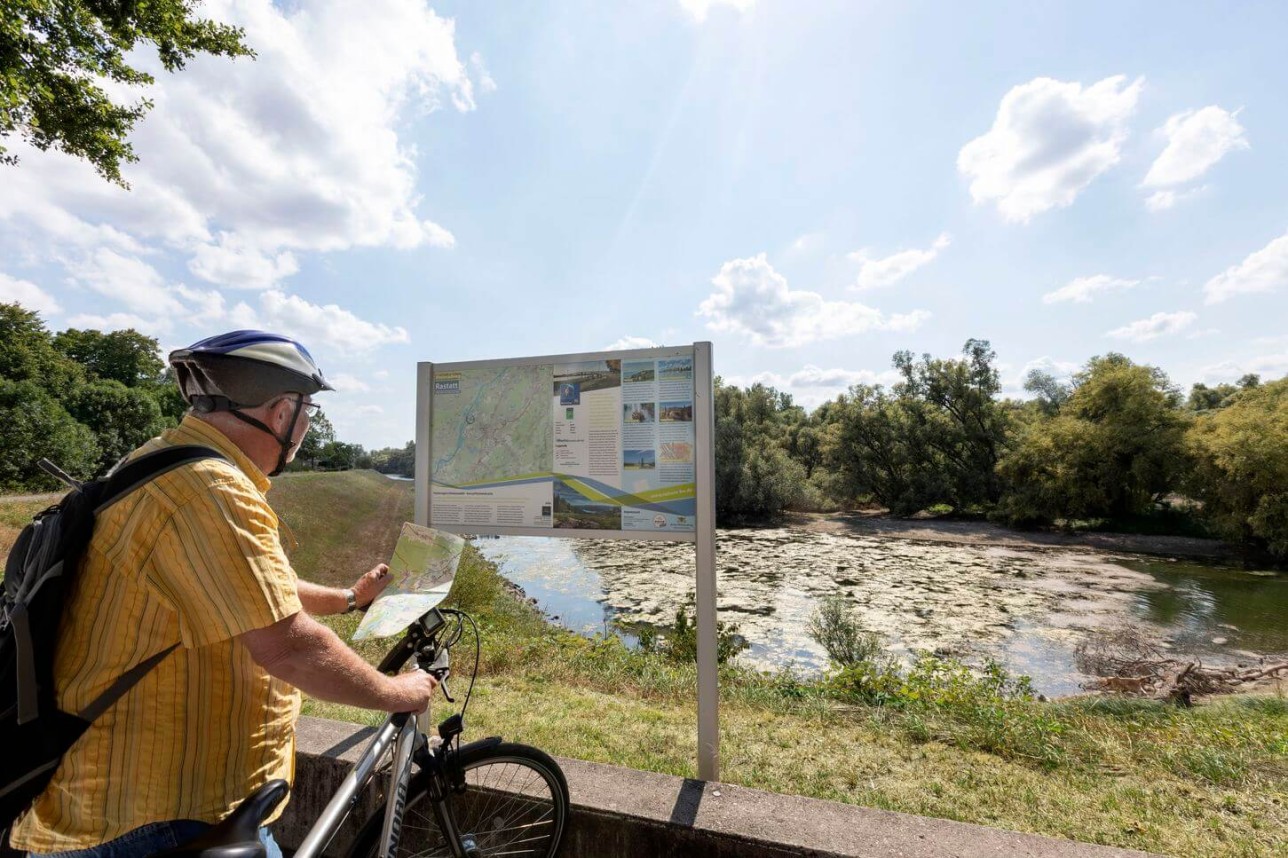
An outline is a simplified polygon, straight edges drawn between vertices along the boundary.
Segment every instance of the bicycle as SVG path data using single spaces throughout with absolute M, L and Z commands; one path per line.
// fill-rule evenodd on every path
M 428 858 L 482 858 L 501 855 L 552 858 L 558 853 L 569 813 L 569 793 L 565 777 L 555 760 L 539 749 L 492 737 L 464 744 L 459 742 L 474 681 L 473 674 L 460 711 L 438 724 L 436 736 L 429 737 L 411 713 L 389 715 L 294 854 L 295 858 L 315 858 L 323 853 L 377 773 L 377 767 L 388 754 L 392 756 L 385 804 L 364 823 L 350 850 L 350 858 L 391 858 L 400 854 Z M 462 611 L 434 608 L 417 619 L 384 658 L 377 669 L 395 674 L 414 658 L 417 668 L 435 675 L 445 699 L 455 702 L 448 689 L 451 650 L 460 640 L 467 620 L 474 631 L 476 675 L 480 643 L 477 625 Z M 263 821 L 290 791 L 286 781 L 276 779 L 251 794 L 227 818 L 196 839 L 153 858 L 262 858 L 266 852 L 257 835 Z

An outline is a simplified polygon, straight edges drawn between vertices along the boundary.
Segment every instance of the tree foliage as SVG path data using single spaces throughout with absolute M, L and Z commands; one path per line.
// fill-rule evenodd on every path
M 805 418 L 803 410 L 793 404 L 790 396 L 762 384 L 755 384 L 745 390 L 717 381 L 715 392 L 715 455 L 717 520 L 725 523 L 746 519 L 761 519 L 771 517 L 794 505 L 805 493 L 806 469 L 788 454 L 786 447 L 792 425 Z
M 1150 366 L 1138 365 L 1121 355 L 1113 353 L 1092 359 L 1074 379 L 1072 392 L 1054 417 L 1028 425 L 1013 450 L 999 465 L 998 471 L 1009 487 L 1000 509 L 1003 516 L 1013 523 L 1042 523 L 1060 519 L 1113 518 L 1142 513 L 1176 486 L 1184 470 L 1184 433 L 1187 419 L 1181 409 L 1179 395 L 1162 371 Z
M 1262 544 L 1281 559 L 1288 558 L 1288 378 L 1267 384 L 1246 386 L 1223 408 L 1199 416 L 1186 437 L 1194 465 L 1186 485 L 1190 493 L 1203 503 L 1203 512 L 1216 530 L 1230 540 Z
M 138 66 L 140 50 L 150 44 L 166 72 L 178 71 L 197 54 L 245 56 L 253 54 L 243 41 L 243 30 L 195 16 L 196 0 L 148 0 L 144 2 L 104 2 L 100 0 L 6 0 L 0 22 L 0 162 L 12 164 L 17 160 L 2 143 L 15 134 L 40 150 L 56 149 L 86 160 L 105 178 L 122 185 L 121 162 L 137 160 L 127 137 L 134 124 L 153 106 L 145 97 L 129 104 L 119 103 L 107 91 L 114 85 L 137 86 L 153 83 L 153 76 Z
M 159 378 L 166 367 L 159 355 L 159 345 L 157 340 L 130 329 L 105 333 L 95 330 L 68 329 L 53 336 L 52 345 L 55 350 L 79 364 L 88 372 L 101 379 L 116 381 L 127 387 L 135 387 Z
M 87 427 L 77 422 L 50 393 L 32 381 L 16 381 L 0 378 L 0 491 L 8 492 L 57 488 L 61 484 L 38 468 L 37 461 L 46 457 L 74 475 L 88 475 L 94 471 L 100 455 L 94 435 Z
M 838 426 L 829 459 L 845 474 L 845 485 L 851 497 L 870 495 L 898 514 L 910 514 L 941 503 L 961 510 L 989 505 L 999 498 L 1002 485 L 994 470 L 1007 444 L 1009 418 L 996 399 L 1001 384 L 993 363 L 995 355 L 987 341 L 968 339 L 959 358 L 939 359 L 924 354 L 919 362 L 907 351 L 895 353 L 893 362 L 903 379 L 887 392 L 882 386 L 857 385 L 821 418 Z
M 128 387 L 116 380 L 98 380 L 77 388 L 66 400 L 66 409 L 74 420 L 93 431 L 99 451 L 96 471 L 105 471 L 126 455 L 151 438 L 159 434 L 167 425 L 157 401 L 145 390 Z

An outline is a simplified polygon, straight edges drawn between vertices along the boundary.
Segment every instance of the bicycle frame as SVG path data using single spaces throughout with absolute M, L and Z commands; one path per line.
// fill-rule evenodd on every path
M 411 773 L 411 764 L 419 730 L 416 720 L 407 713 L 389 715 L 381 726 L 294 854 L 299 858 L 317 858 L 329 844 L 353 808 L 361 794 L 374 778 L 377 766 L 386 755 L 392 751 L 393 756 L 384 824 L 382 831 L 380 856 L 386 858 L 396 850 L 398 837 L 401 833 L 402 815 Z

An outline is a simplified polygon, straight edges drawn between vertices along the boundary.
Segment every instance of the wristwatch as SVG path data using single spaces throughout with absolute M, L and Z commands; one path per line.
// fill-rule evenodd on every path
M 356 597 L 356 592 L 352 589 L 344 590 L 347 603 L 346 613 L 355 611 L 358 607 Z

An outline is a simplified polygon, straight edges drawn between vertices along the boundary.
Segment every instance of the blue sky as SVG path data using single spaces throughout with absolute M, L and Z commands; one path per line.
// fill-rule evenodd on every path
M 137 326 L 171 348 L 228 327 L 259 326 L 299 335 L 341 385 L 326 406 L 342 436 L 374 447 L 401 443 L 413 436 L 414 364 L 713 340 L 717 372 L 734 382 L 768 381 L 812 407 L 856 382 L 890 381 L 890 355 L 899 348 L 950 356 L 971 336 L 992 341 L 1011 394 L 1032 365 L 1063 375 L 1110 349 L 1162 367 L 1180 384 L 1288 374 L 1288 71 L 1285 4 L 895 3 L 663 0 L 648 2 L 304 2 L 275 6 L 264 0 L 217 0 L 202 7 L 209 16 L 242 24 L 260 57 L 254 62 L 201 59 L 151 89 L 158 106 L 136 131 L 130 193 L 109 187 L 68 157 L 15 147 L 23 163 L 0 171 L 0 297 L 41 308 L 51 328 Z

